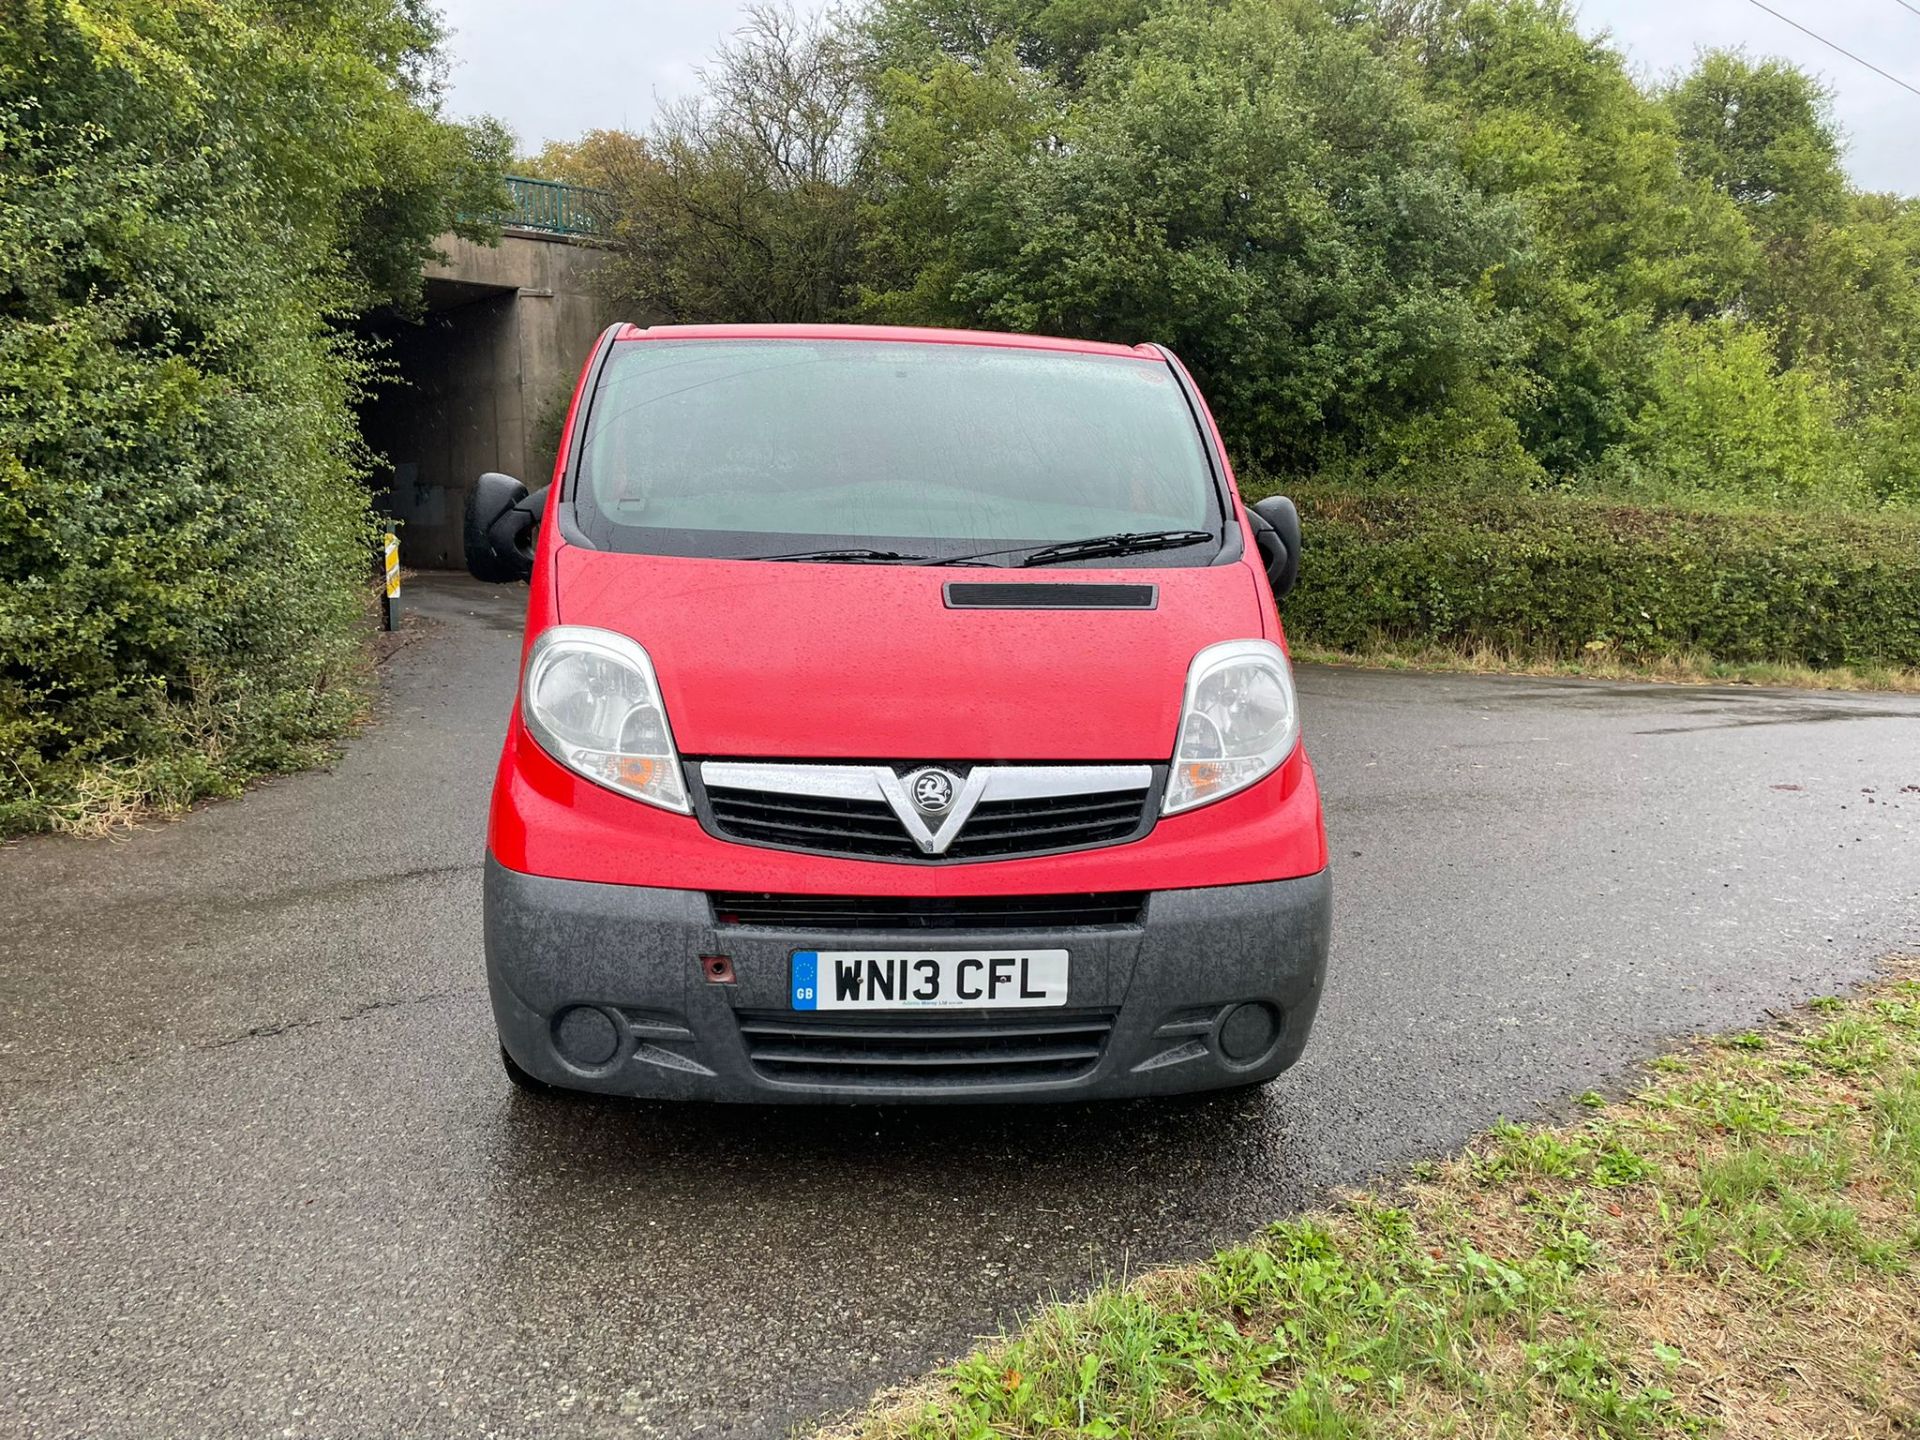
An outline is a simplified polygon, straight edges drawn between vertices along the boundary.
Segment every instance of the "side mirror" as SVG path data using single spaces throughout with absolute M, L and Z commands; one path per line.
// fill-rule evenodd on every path
M 548 490 L 544 489 L 530 494 L 521 482 L 505 474 L 489 472 L 479 477 L 466 503 L 464 525 L 464 546 L 467 569 L 478 579 L 492 584 L 530 579 L 534 560 L 532 535 Z
M 1283 597 L 1293 589 L 1297 581 L 1302 547 L 1300 518 L 1295 503 L 1285 496 L 1271 496 L 1254 503 L 1250 508 L 1254 532 L 1276 599 Z

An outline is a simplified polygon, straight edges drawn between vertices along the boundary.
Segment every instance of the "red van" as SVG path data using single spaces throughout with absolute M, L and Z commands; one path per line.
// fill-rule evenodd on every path
M 1243 506 L 1210 414 L 1181 363 L 1166 349 L 958 331 L 746 325 L 608 329 L 584 366 L 550 487 L 533 496 L 506 475 L 482 476 L 466 514 L 468 568 L 487 581 L 531 580 L 521 681 L 493 791 L 485 875 L 485 952 L 505 1067 L 520 1086 L 725 1101 L 962 1101 L 1134 1096 L 1260 1084 L 1298 1059 L 1318 1008 L 1330 939 L 1329 853 L 1274 597 L 1292 587 L 1300 552 L 1298 515 L 1283 497 Z

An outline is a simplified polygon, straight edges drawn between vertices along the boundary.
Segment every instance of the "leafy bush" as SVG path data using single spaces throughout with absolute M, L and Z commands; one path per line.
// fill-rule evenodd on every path
M 1920 510 L 1920 371 L 1895 377 L 1870 407 L 1860 432 L 1861 457 L 1858 464 L 1881 503 Z
M 0 11 L 0 757 L 0 831 L 82 821 L 104 809 L 183 801 L 310 758 L 353 717 L 371 564 L 367 499 L 351 405 L 369 365 L 337 328 L 356 308 L 412 301 L 432 238 L 489 185 L 500 135 L 448 126 L 432 114 L 432 31 L 405 0 L 283 6 L 234 0 L 67 0 Z
M 1795 505 L 1817 498 L 1835 502 L 1864 498 L 1840 424 L 1844 416 L 1843 397 L 1835 386 L 1807 367 L 1775 370 L 1772 337 L 1764 330 L 1729 317 L 1703 322 L 1676 321 L 1663 328 L 1651 359 L 1649 401 L 1630 425 L 1630 447 L 1644 488 L 1764 504 Z
M 1380 639 L 1491 647 L 1533 655 L 1575 656 L 1592 646 L 1634 660 L 1701 652 L 1725 661 L 1920 667 L 1920 519 L 1638 507 L 1556 497 L 1447 496 L 1410 493 L 1359 493 L 1309 487 L 1298 490 L 1307 545 L 1299 587 L 1283 605 L 1289 631 L 1301 644 L 1361 650 Z

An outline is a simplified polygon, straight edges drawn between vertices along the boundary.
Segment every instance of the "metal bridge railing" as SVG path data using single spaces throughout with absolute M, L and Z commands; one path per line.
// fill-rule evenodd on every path
M 505 211 L 486 217 L 506 228 L 522 229 L 569 236 L 593 236 L 606 229 L 607 191 L 584 186 L 512 175 L 504 177 L 511 199 L 511 207 Z

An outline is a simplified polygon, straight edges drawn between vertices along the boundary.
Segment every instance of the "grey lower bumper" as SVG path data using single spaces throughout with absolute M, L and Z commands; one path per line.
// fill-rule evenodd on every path
M 511 872 L 488 857 L 485 878 L 485 935 L 488 978 L 502 1045 L 523 1070 L 560 1087 L 636 1096 L 741 1102 L 1066 1100 L 1167 1094 L 1258 1083 L 1289 1067 L 1303 1050 L 1320 998 L 1330 943 L 1330 881 L 1327 873 L 1274 883 L 1154 892 L 1138 925 L 1079 929 L 804 931 L 717 925 L 704 892 L 560 881 Z M 1069 1010 L 1099 1036 L 1096 1057 L 1063 1066 L 1036 1064 L 997 1039 L 957 1063 L 908 1068 L 814 1059 L 805 1068 L 772 1063 L 755 1039 L 755 1024 L 794 1022 L 789 999 L 789 956 L 802 949 L 999 951 L 1051 947 L 1071 952 Z M 969 1022 L 988 1028 L 1005 1015 L 942 1011 L 887 1015 L 881 1022 L 903 1031 L 923 1020 L 964 1032 Z M 702 956 L 728 956 L 734 983 L 711 982 Z

